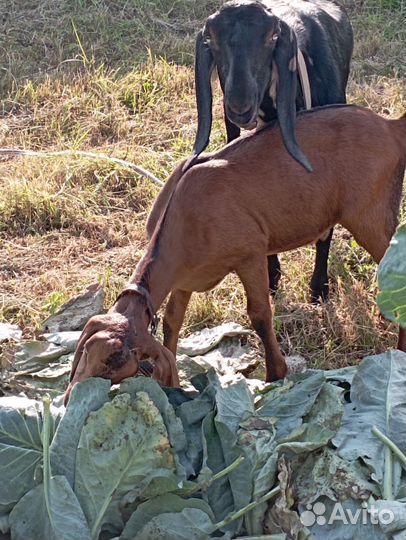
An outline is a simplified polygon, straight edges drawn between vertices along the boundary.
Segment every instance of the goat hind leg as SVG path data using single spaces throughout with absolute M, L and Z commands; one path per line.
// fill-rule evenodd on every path
M 176 356 L 177 345 L 179 334 L 184 318 L 191 294 L 190 292 L 179 290 L 173 290 L 166 306 L 163 322 L 163 331 L 164 337 L 163 344 Z
M 326 301 L 329 295 L 328 272 L 328 259 L 332 236 L 333 234 L 333 229 L 330 230 L 326 238 L 317 241 L 316 246 L 316 256 L 315 265 L 310 284 L 311 303 L 316 304 L 321 300 Z
M 366 249 L 366 251 L 370 254 L 377 264 L 381 261 L 390 243 L 393 234 L 396 228 L 397 220 L 393 218 L 393 221 L 386 226 L 377 222 L 370 222 L 358 231 L 353 229 L 348 228 L 352 233 L 358 243 Z M 399 332 L 398 336 L 397 349 L 406 352 L 406 330 L 399 325 Z
M 278 345 L 272 323 L 272 314 L 268 289 L 268 278 L 266 257 L 256 261 L 250 261 L 236 269 L 237 273 L 243 284 L 247 298 L 247 311 L 253 327 L 263 343 L 265 351 L 266 373 L 266 381 L 271 382 L 285 377 L 287 373 L 287 367 L 283 356 Z
M 274 295 L 278 289 L 279 283 L 281 276 L 281 268 L 279 260 L 278 255 L 274 254 L 276 255 L 271 255 L 267 257 L 268 272 L 269 285 L 269 289 L 272 295 Z

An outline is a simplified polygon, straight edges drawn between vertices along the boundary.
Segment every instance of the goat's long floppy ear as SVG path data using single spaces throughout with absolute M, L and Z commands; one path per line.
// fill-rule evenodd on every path
M 196 43 L 195 62 L 195 86 L 198 117 L 198 127 L 192 155 L 183 166 L 183 173 L 187 170 L 198 156 L 208 145 L 212 122 L 212 99 L 211 76 L 214 66 L 214 60 L 209 46 L 205 41 L 202 30 L 197 35 Z
M 297 44 L 295 34 L 285 22 L 280 21 L 280 34 L 278 38 L 273 56 L 271 91 L 271 96 L 275 99 L 274 93 L 276 92 L 276 104 L 278 119 L 284 143 L 287 150 L 292 157 L 306 168 L 310 173 L 313 169 L 309 161 L 298 145 L 295 132 L 296 110 L 297 72 Z

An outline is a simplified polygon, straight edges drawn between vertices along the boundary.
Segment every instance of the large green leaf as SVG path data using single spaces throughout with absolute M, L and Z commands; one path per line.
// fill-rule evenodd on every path
M 147 501 L 161 495 L 172 493 L 182 496 L 187 496 L 192 490 L 192 494 L 196 489 L 196 482 L 184 481 L 180 483 L 175 471 L 163 468 L 156 468 L 123 497 L 120 503 L 120 509 L 125 523 L 140 505 L 140 501 Z
M 288 435 L 292 430 L 300 426 L 303 422 L 303 417 L 309 412 L 316 400 L 325 381 L 325 377 L 322 371 L 310 374 L 305 374 L 297 378 L 297 382 L 290 381 L 285 385 L 272 390 L 264 396 L 257 411 L 260 416 L 273 417 L 277 418 L 276 428 L 278 436 L 281 437 Z
M 42 422 L 42 416 L 37 406 L 37 401 L 13 396 L 0 398 L 0 442 L 5 444 L 42 451 L 42 442 L 41 438 Z
M 42 458 L 42 452 L 37 450 L 32 450 L 4 444 L 0 442 L 0 513 L 6 512 L 12 509 L 19 499 L 35 485 L 35 471 Z
M 201 399 L 210 399 L 216 407 L 216 411 L 208 413 L 202 422 L 203 440 L 203 465 L 200 477 L 202 481 L 209 479 L 211 475 L 221 471 L 230 465 L 238 458 L 245 455 L 244 449 L 237 444 L 237 429 L 240 422 L 254 412 L 253 400 L 245 380 L 239 380 L 231 384 L 220 378 L 212 368 L 205 376 L 194 377 L 193 383 L 197 382 L 202 392 Z M 251 497 L 252 483 L 252 476 L 251 465 L 247 459 L 239 467 L 226 476 L 216 481 L 208 488 L 206 497 L 218 521 L 224 519 L 229 513 L 240 509 L 249 503 Z M 223 529 L 229 532 L 235 533 L 242 527 L 242 518 L 228 525 Z
M 213 473 L 217 473 L 233 463 L 238 457 L 245 456 L 244 450 L 237 445 L 237 438 L 227 425 L 217 420 L 213 411 L 205 417 L 202 425 L 204 441 L 204 457 L 201 477 L 209 476 Z M 251 466 L 247 458 L 239 467 L 226 476 L 214 482 L 208 489 L 206 495 L 208 502 L 213 510 L 217 521 L 224 519 L 229 513 L 240 509 L 249 503 L 251 499 L 252 481 Z M 233 522 L 224 528 L 229 532 L 237 533 L 242 523 L 241 519 Z
M 142 528 L 150 521 L 157 516 L 163 513 L 177 513 L 181 512 L 186 508 L 196 508 L 202 511 L 214 520 L 214 516 L 208 504 L 203 500 L 194 498 L 184 499 L 176 495 L 170 493 L 153 498 L 139 505 L 128 521 L 120 537 L 120 540 L 130 540 L 138 535 Z
M 104 404 L 99 410 L 90 413 L 82 431 L 77 451 L 74 489 L 90 525 L 93 537 L 97 537 L 104 524 L 108 524 L 109 530 L 119 534 L 123 527 L 119 504 L 121 498 L 139 483 L 156 468 L 164 468 L 175 471 L 174 454 L 169 442 L 165 425 L 159 411 L 145 392 L 138 392 L 133 401 L 128 393 L 119 394 L 110 402 Z
M 41 434 L 43 419 L 35 400 L 13 396 L 0 398 L 0 513 L 9 511 L 21 497 L 36 485 L 35 472 L 42 458 L 42 445 Z M 51 426 L 51 437 L 58 419 L 57 412 L 54 410 L 54 416 L 50 418 Z
M 406 237 L 406 224 L 402 224 L 398 229 L 391 241 L 388 249 L 378 268 L 378 284 L 380 291 L 377 298 L 378 305 L 382 313 L 386 318 L 400 324 L 404 329 L 406 326 L 406 259 L 405 255 Z
M 241 427 L 238 433 L 238 444 L 243 447 L 251 463 L 251 472 L 253 480 L 253 486 L 252 499 L 256 500 L 269 491 L 274 484 L 277 467 L 278 454 L 276 450 L 275 431 L 274 427 L 275 419 L 268 419 L 254 415 L 241 423 Z M 263 531 L 263 521 L 267 506 L 267 502 L 259 505 L 245 516 L 245 524 L 248 534 L 253 535 L 260 535 Z
M 197 398 L 192 400 L 181 403 L 176 409 L 176 413 L 182 422 L 183 428 L 186 438 L 187 443 L 186 454 L 192 465 L 195 475 L 199 472 L 202 463 L 203 455 L 202 422 L 208 413 L 213 410 L 214 405 L 211 400 L 200 399 L 200 395 Z
M 144 526 L 139 533 L 133 540 L 207 540 L 215 528 L 208 515 L 202 510 L 195 508 L 185 508 L 181 513 L 162 513 L 155 517 Z
M 10 529 L 13 540 L 91 540 L 90 531 L 81 507 L 66 478 L 62 476 L 55 476 L 50 479 L 48 498 L 48 505 L 45 496 L 44 484 L 38 485 L 21 498 L 10 514 Z
M 249 390 L 247 383 L 245 379 L 241 379 L 231 384 L 222 384 L 218 378 L 214 383 L 215 372 L 210 372 L 209 380 L 212 380 L 216 387 L 215 400 L 217 411 L 217 415 L 216 419 L 224 424 L 235 434 L 242 419 L 253 414 L 254 410 L 253 397 Z
M 74 483 L 74 479 L 76 452 L 83 426 L 90 412 L 98 409 L 109 399 L 108 394 L 111 384 L 109 380 L 98 378 L 91 378 L 75 385 L 72 391 L 66 411 L 57 429 L 50 448 L 51 462 L 52 469 L 54 474 L 64 475 L 73 488 Z
M 307 414 L 303 416 L 303 423 L 297 428 L 291 431 L 287 436 L 278 439 L 278 445 L 277 450 L 280 456 L 283 453 L 304 454 L 312 451 L 327 445 L 334 436 L 339 428 L 341 419 L 343 414 L 343 406 L 340 397 L 341 389 L 329 383 L 324 383 L 321 388 L 313 405 Z M 282 424 L 277 422 L 277 426 Z
M 136 395 L 138 391 L 145 391 L 159 411 L 165 424 L 171 445 L 175 451 L 175 459 L 179 481 L 186 479 L 186 476 L 194 473 L 193 468 L 186 454 L 187 443 L 181 420 L 175 414 L 174 409 L 170 403 L 165 393 L 157 382 L 153 379 L 141 377 L 135 378 L 127 378 L 120 386 L 119 393 L 128 393 L 133 399 Z
M 254 411 L 253 397 L 250 391 L 246 380 L 243 378 L 231 381 L 227 378 L 218 376 L 214 369 L 210 369 L 207 373 L 193 378 L 193 383 L 198 382 L 200 386 L 201 394 L 200 399 L 210 399 L 216 407 L 217 411 L 217 421 L 224 423 L 235 434 L 239 424 L 243 419 L 252 415 Z
M 384 468 L 384 444 L 370 431 L 374 424 L 405 453 L 406 449 L 406 354 L 399 351 L 391 351 L 386 353 L 369 357 L 360 364 L 357 373 L 354 377 L 350 396 L 352 401 L 345 405 L 343 419 L 341 427 L 333 441 L 337 448 L 338 456 L 351 461 L 360 457 L 372 468 L 378 481 L 382 481 Z

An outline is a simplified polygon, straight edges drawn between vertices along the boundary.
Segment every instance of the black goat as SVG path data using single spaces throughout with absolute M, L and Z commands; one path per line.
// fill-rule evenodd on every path
M 206 20 L 204 28 L 197 35 L 195 73 L 198 116 L 198 129 L 192 157 L 185 166 L 185 170 L 208 145 L 212 121 L 212 101 L 211 80 L 212 72 L 216 67 L 224 97 L 224 108 L 228 142 L 238 137 L 241 129 L 254 127 L 258 120 L 267 123 L 278 117 L 285 146 L 289 153 L 307 169 L 311 171 L 311 165 L 296 141 L 295 128 L 296 110 L 305 108 L 303 88 L 298 82 L 297 58 L 298 50 L 303 54 L 311 89 L 311 106 L 346 103 L 345 92 L 353 46 L 353 36 L 351 24 L 343 8 L 332 1 L 320 0 L 262 0 L 230 0 Z M 332 229 L 326 238 L 317 243 L 316 263 L 311 282 L 311 294 L 312 302 L 328 296 L 327 260 L 332 234 Z M 276 290 L 280 275 L 279 258 L 275 255 L 268 258 L 269 277 L 271 290 Z

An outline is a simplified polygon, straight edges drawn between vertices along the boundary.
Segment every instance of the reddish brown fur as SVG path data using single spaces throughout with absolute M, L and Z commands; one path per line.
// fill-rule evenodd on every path
M 247 294 L 247 308 L 252 324 L 264 343 L 268 381 L 280 378 L 286 374 L 286 365 L 273 333 L 268 293 L 267 255 L 296 248 L 315 241 L 338 222 L 348 229 L 377 262 L 381 259 L 396 228 L 405 165 L 406 141 L 406 114 L 400 120 L 387 120 L 366 109 L 350 106 L 324 108 L 298 116 L 297 131 L 300 145 L 313 164 L 314 172 L 310 175 L 286 153 L 278 128 L 268 128 L 235 141 L 217 153 L 205 157 L 182 176 L 180 164 L 171 176 L 155 203 L 146 228 L 153 238 L 131 281 L 149 287 L 153 304 L 157 310 L 168 294 L 172 292 L 164 317 L 164 345 L 175 355 L 178 336 L 190 295 L 194 291 L 205 291 L 213 287 L 231 271 L 236 271 L 242 281 Z M 148 321 L 141 299 L 124 295 L 113 308 L 114 314 L 123 314 L 133 321 L 137 342 L 142 341 Z

